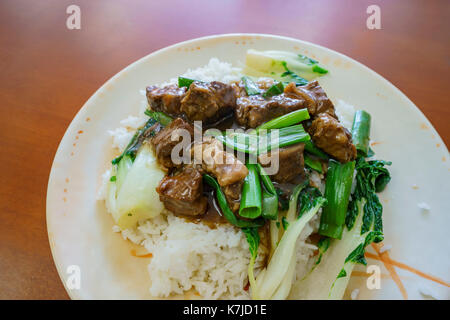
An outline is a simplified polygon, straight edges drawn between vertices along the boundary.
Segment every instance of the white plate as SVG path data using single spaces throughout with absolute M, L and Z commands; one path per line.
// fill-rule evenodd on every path
M 197 39 L 177 44 L 153 53 L 130 65 L 105 83 L 86 103 L 73 120 L 62 139 L 54 160 L 48 184 L 47 201 L 47 223 L 50 244 L 58 272 L 71 298 L 77 299 L 148 298 L 149 278 L 147 270 L 148 259 L 135 257 L 130 253 L 134 246 L 112 230 L 113 221 L 96 197 L 103 173 L 112 157 L 110 136 L 106 132 L 119 126 L 119 122 L 131 114 L 137 115 L 142 97 L 139 92 L 148 85 L 162 82 L 193 68 L 207 64 L 211 56 L 234 64 L 244 60 L 246 50 L 252 48 L 262 50 L 285 50 L 304 54 L 317 59 L 331 71 L 319 81 L 332 100 L 341 99 L 372 114 L 372 140 L 378 143 L 373 147 L 378 158 L 392 161 L 391 171 L 393 179 L 380 197 L 384 206 L 385 243 L 393 246 L 389 253 L 392 258 L 448 282 L 450 272 L 448 229 L 450 221 L 450 171 L 448 150 L 431 124 L 413 103 L 389 82 L 368 68 L 349 58 L 332 50 L 299 40 L 271 35 L 243 34 L 230 34 Z M 448 287 L 395 267 L 409 297 L 422 299 L 419 288 L 424 287 L 440 298 L 450 298 Z M 400 290 L 389 276 L 382 276 L 381 289 L 367 290 L 366 277 L 359 275 L 352 277 L 348 292 L 358 287 L 360 298 L 402 299 Z M 81 273 L 80 289 L 70 289 L 66 282 L 77 272 L 67 268 L 73 265 L 78 266 Z M 389 275 L 382 263 L 368 258 L 368 263 L 380 265 L 382 275 Z M 426 214 L 417 205 L 425 201 L 432 209 Z

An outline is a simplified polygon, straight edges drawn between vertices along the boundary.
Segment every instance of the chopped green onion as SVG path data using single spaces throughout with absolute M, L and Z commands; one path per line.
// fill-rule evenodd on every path
M 265 98 L 267 98 L 281 94 L 284 92 L 284 86 L 282 82 L 278 82 L 270 87 L 266 92 L 264 92 L 262 96 Z
M 325 197 L 327 200 L 327 204 L 323 209 L 319 230 L 319 234 L 333 238 L 341 239 L 349 202 L 350 198 L 351 189 L 355 167 L 355 161 L 353 161 L 342 164 L 334 160 L 330 160 L 327 175 L 325 190 Z
M 257 133 L 253 131 L 252 133 L 233 132 L 228 134 L 215 136 L 216 138 L 227 146 L 237 151 L 250 154 L 255 154 L 257 155 L 262 154 L 274 149 L 310 140 L 310 136 L 306 132 L 301 124 L 287 127 L 279 129 L 272 129 L 265 132 L 261 132 Z M 275 131 L 271 130 L 278 130 L 278 139 L 272 137 Z
M 215 189 L 217 201 L 222 213 L 227 220 L 232 224 L 238 227 L 243 228 L 261 227 L 264 223 L 264 219 L 260 218 L 252 220 L 245 220 L 239 219 L 235 216 L 233 212 L 229 207 L 224 194 L 215 178 L 207 174 L 203 174 L 203 179 L 206 183 Z
M 352 136 L 353 142 L 359 154 L 364 155 L 362 156 L 367 157 L 369 152 L 370 130 L 371 118 L 370 114 L 363 110 L 358 110 L 355 114 L 353 123 L 352 132 Z
M 185 87 L 189 88 L 192 83 L 195 82 L 201 82 L 201 81 L 193 79 L 182 77 L 178 77 L 178 85 L 181 89 L 181 87 Z
M 320 149 L 315 146 L 311 140 L 304 142 L 305 146 L 305 150 L 311 154 L 316 156 L 321 159 L 326 160 L 330 159 L 329 158 L 329 156 L 324 152 Z
M 310 118 L 309 114 L 307 108 L 303 109 L 297 110 L 276 118 L 265 123 L 259 126 L 256 130 L 267 129 L 276 129 L 290 126 L 301 122 Z
M 111 176 L 110 179 L 111 183 L 112 182 L 116 181 L 116 176 Z
M 304 162 L 306 166 L 320 173 L 323 173 L 322 166 L 322 165 L 320 161 L 312 158 L 312 157 L 305 153 L 304 156 Z
M 261 216 L 262 206 L 262 196 L 261 185 L 258 170 L 256 164 L 247 164 L 248 174 L 245 179 L 242 189 L 241 201 L 239 211 L 240 216 L 245 218 L 254 219 Z
M 278 197 L 277 192 L 271 180 L 262 167 L 258 162 L 257 167 L 263 187 L 262 192 L 262 210 L 261 214 L 263 218 L 267 219 L 276 220 L 278 216 Z
M 173 119 L 173 118 L 162 112 L 152 111 L 154 110 L 146 109 L 144 113 L 148 116 L 159 122 L 161 125 L 166 126 L 170 124 Z
M 244 76 L 241 78 L 244 84 L 244 87 L 246 91 L 249 96 L 261 94 L 261 91 L 255 82 L 252 81 L 249 77 L 245 76 Z

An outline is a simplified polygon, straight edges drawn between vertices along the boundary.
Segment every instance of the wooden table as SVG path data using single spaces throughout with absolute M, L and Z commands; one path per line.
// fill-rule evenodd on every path
M 132 1 L 82 0 L 44 0 L 40 1 L 2 0 L 0 6 L 0 152 L 2 179 L 0 185 L 0 299 L 64 299 L 68 297 L 57 274 L 49 248 L 45 219 L 46 188 L 52 161 L 60 140 L 72 119 L 87 99 L 108 79 L 127 65 L 153 51 L 181 41 L 212 34 L 245 32 L 279 34 L 313 42 L 343 53 L 361 62 L 385 77 L 406 94 L 432 122 L 448 146 L 450 142 L 449 73 L 449 59 L 450 1 L 422 0 L 286 1 L 229 0 L 225 1 L 197 0 Z M 381 9 L 381 30 L 368 30 L 366 26 L 366 8 L 375 2 Z M 72 3 L 81 7 L 81 30 L 67 30 L 66 25 L 66 9 Z

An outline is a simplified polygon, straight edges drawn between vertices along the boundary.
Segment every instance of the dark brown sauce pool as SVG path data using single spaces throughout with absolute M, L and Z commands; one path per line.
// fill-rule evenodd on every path
M 208 226 L 212 229 L 215 229 L 217 225 L 230 224 L 223 215 L 218 205 L 213 188 L 206 184 L 204 184 L 204 190 L 203 195 L 207 196 L 208 202 L 208 208 L 205 214 L 198 216 L 186 216 L 184 217 L 187 221 L 195 223 L 202 223 Z

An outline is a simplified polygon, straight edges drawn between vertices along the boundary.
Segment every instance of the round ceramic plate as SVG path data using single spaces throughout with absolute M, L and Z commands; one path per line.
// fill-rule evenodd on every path
M 346 295 L 359 288 L 359 299 L 418 299 L 434 297 L 448 299 L 450 295 L 448 286 L 450 265 L 449 261 L 450 243 L 447 238 L 450 221 L 450 203 L 448 199 L 450 188 L 449 153 L 440 137 L 427 119 L 411 101 L 389 82 L 365 66 L 343 55 L 323 47 L 295 39 L 270 35 L 246 34 L 231 34 L 202 38 L 180 43 L 153 53 L 130 65 L 105 83 L 85 104 L 70 124 L 58 148 L 50 174 L 47 196 L 47 227 L 52 252 L 60 277 L 72 299 L 150 299 L 147 269 L 148 259 L 135 257 L 132 250 L 141 250 L 112 231 L 113 222 L 103 203 L 95 200 L 102 176 L 112 157 L 111 141 L 107 131 L 120 126 L 120 121 L 130 115 L 137 115 L 142 98 L 140 91 L 148 85 L 163 82 L 193 68 L 206 65 L 211 57 L 235 64 L 244 61 L 246 50 L 253 48 L 259 50 L 285 50 L 307 55 L 320 61 L 331 72 L 318 80 L 333 101 L 341 99 L 354 106 L 369 111 L 372 116 L 372 146 L 377 158 L 393 161 L 391 167 L 392 181 L 380 196 L 384 209 L 385 248 L 392 247 L 380 255 L 373 246 L 368 248 L 368 265 L 379 265 L 381 281 L 379 288 L 368 289 L 367 283 L 374 280 L 367 275 L 365 267 L 360 266 L 354 271 Z M 429 211 L 419 208 L 421 202 L 431 207 Z M 80 283 L 75 277 L 80 274 Z

